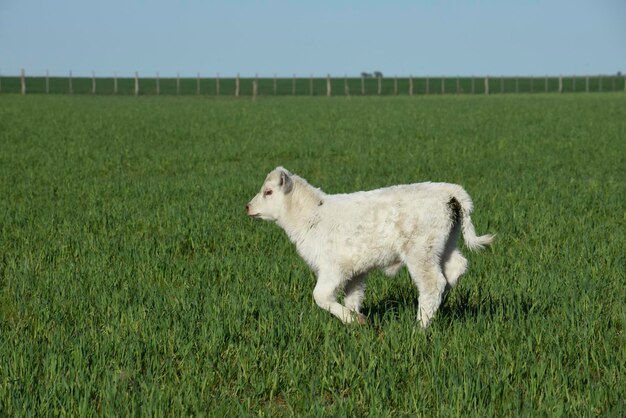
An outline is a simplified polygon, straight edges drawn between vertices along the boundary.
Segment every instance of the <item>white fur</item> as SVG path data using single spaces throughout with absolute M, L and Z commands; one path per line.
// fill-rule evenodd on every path
M 447 183 L 422 183 L 402 185 L 355 193 L 329 195 L 310 185 L 302 178 L 280 167 L 269 173 L 260 191 L 246 207 L 248 216 L 273 221 L 283 228 L 303 258 L 319 277 L 313 293 L 316 303 L 346 323 L 356 320 L 362 324 L 366 318 L 359 312 L 364 296 L 366 274 L 370 269 L 380 268 L 388 275 L 393 275 L 405 264 L 419 291 L 419 320 L 423 328 L 427 327 L 441 303 L 444 292 L 455 285 L 467 268 L 467 261 L 457 248 L 457 240 L 461 230 L 466 244 L 472 250 L 479 250 L 493 241 L 493 235 L 476 236 L 470 215 L 473 207 L 471 198 L 461 186 Z M 343 289 L 345 293 L 344 305 L 337 302 L 337 293 Z

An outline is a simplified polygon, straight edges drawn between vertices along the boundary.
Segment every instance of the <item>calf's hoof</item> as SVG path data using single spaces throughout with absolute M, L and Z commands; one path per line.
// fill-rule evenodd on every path
M 355 313 L 353 314 L 354 318 L 354 321 L 360 325 L 364 325 L 367 323 L 367 319 L 366 316 L 360 313 Z

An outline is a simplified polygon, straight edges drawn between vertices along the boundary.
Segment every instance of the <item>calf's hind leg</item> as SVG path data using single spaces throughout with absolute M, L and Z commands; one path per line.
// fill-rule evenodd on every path
M 419 306 L 418 320 L 423 328 L 427 328 L 432 320 L 442 301 L 442 298 L 448 282 L 442 271 L 440 256 L 445 242 L 438 243 L 430 242 L 436 245 L 429 245 L 421 249 L 414 249 L 413 253 L 407 258 L 407 267 L 411 276 L 419 291 L 419 296 L 418 300 Z
M 468 262 L 466 258 L 462 255 L 458 249 L 454 249 L 448 257 L 443 264 L 443 269 L 446 279 L 448 283 L 448 288 L 454 287 L 457 283 L 459 278 L 467 269 Z
M 443 271 L 448 284 L 446 291 L 453 287 L 457 284 L 459 278 L 467 269 L 468 262 L 458 249 L 457 244 L 460 233 L 461 225 L 458 215 L 459 208 L 457 208 L 455 214 L 455 221 L 454 221 L 447 240 L 446 241 L 445 248 L 441 258 Z

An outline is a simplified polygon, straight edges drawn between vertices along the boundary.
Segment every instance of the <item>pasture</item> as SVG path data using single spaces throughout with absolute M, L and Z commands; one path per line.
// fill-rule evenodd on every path
M 335 98 L 313 97 L 243 99 L 195 97 L 0 96 L 0 415 L 122 415 L 407 416 L 622 415 L 626 407 L 625 270 L 626 94 L 530 95 Z M 391 280 L 378 273 L 370 275 L 363 311 L 369 320 L 366 326 L 347 326 L 316 306 L 311 295 L 316 280 L 278 226 L 246 218 L 243 207 L 259 188 L 268 170 L 281 164 L 330 194 L 428 180 L 461 183 L 474 199 L 473 221 L 479 233 L 498 233 L 493 248 L 475 254 L 463 249 L 471 265 L 425 333 L 416 322 L 418 295 L 405 270 Z

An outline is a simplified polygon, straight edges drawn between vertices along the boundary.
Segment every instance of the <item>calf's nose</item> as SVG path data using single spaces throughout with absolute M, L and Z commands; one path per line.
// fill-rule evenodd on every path
M 250 205 L 248 204 L 247 203 L 245 209 L 247 214 L 248 212 L 249 214 L 249 209 Z

